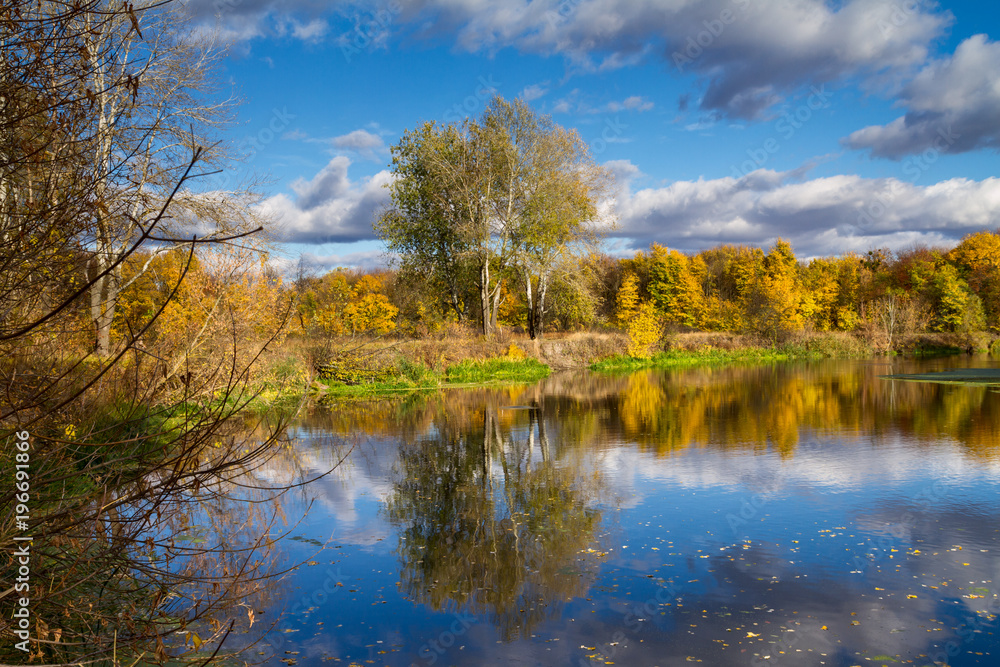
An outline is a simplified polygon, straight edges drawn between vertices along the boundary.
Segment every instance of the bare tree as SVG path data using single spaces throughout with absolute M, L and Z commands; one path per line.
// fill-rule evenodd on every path
M 223 168 L 231 158 L 224 144 L 212 136 L 229 121 L 236 101 L 230 96 L 221 96 L 212 75 L 225 51 L 210 35 L 196 32 L 186 24 L 185 9 L 181 4 L 144 0 L 137 9 L 130 3 L 120 12 L 116 1 L 104 0 L 75 13 L 69 29 L 81 35 L 78 85 L 91 108 L 86 116 L 90 121 L 77 138 L 81 154 L 88 159 L 95 190 L 92 229 L 88 245 L 91 275 L 97 278 L 90 292 L 90 309 L 95 328 L 95 349 L 100 356 L 111 353 L 110 333 L 120 291 L 124 288 L 118 260 L 135 239 L 144 233 L 144 224 L 171 192 L 195 147 L 202 147 L 201 168 Z M 251 192 L 196 192 L 197 182 L 186 181 L 184 190 L 173 193 L 171 216 L 161 221 L 156 240 L 162 243 L 154 252 L 177 250 L 177 241 L 196 232 L 205 240 L 259 227 L 250 204 L 255 200 Z
M 91 664 L 113 660 L 150 663 L 194 658 L 186 646 L 218 648 L 236 619 L 231 605 L 271 575 L 264 551 L 275 517 L 254 512 L 245 522 L 233 508 L 248 498 L 239 476 L 265 462 L 284 429 L 281 418 L 248 430 L 243 417 L 255 394 L 253 371 L 262 354 L 280 338 L 285 308 L 268 332 L 249 329 L 241 291 L 214 296 L 173 344 L 158 332 L 195 273 L 212 260 L 199 249 L 213 247 L 242 256 L 256 224 L 247 216 L 224 228 L 212 212 L 239 211 L 243 202 L 193 190 L 193 178 L 216 157 L 180 125 L 208 119 L 210 109 L 184 109 L 181 69 L 157 81 L 151 54 L 172 44 L 168 8 L 86 0 L 78 3 L 42 2 L 0 4 L 0 396 L 0 476 L 14 480 L 14 441 L 30 443 L 30 519 L 15 521 L 19 490 L 6 482 L 0 489 L 0 545 L 9 554 L 19 544 L 14 537 L 31 535 L 31 628 L 15 626 L 6 612 L 0 620 L 0 662 L 24 663 L 19 643 L 44 664 Z M 177 254 L 177 269 L 141 321 L 113 317 L 121 289 L 166 253 Z M 18 598 L 16 561 L 0 560 L 0 598 L 6 606 Z M 218 264 L 201 270 L 217 289 L 235 275 Z M 111 326 L 120 321 L 117 344 L 110 340 Z M 187 67 L 207 66 L 208 61 L 188 60 Z M 172 375 L 185 379 L 169 383 L 156 380 Z

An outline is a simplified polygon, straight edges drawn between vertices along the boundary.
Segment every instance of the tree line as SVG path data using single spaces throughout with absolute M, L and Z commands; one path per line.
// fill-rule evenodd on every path
M 789 243 L 780 239 L 767 249 L 743 245 L 721 245 L 696 253 L 684 253 L 655 243 L 630 257 L 618 258 L 589 248 L 585 254 L 563 256 L 561 270 L 550 274 L 546 288 L 545 321 L 551 332 L 646 326 L 656 337 L 665 332 L 699 331 L 753 334 L 774 342 L 797 331 L 843 331 L 875 337 L 890 348 L 896 335 L 914 332 L 1000 332 L 1000 230 L 968 234 L 953 249 L 916 246 L 901 251 L 877 250 L 799 261 Z M 287 287 L 300 291 L 297 326 L 302 333 L 383 335 L 391 332 L 421 336 L 434 333 L 449 325 L 482 318 L 480 281 L 474 274 L 441 290 L 441 278 L 432 267 L 422 271 L 418 258 L 404 256 L 399 266 L 368 273 L 339 269 L 322 276 L 305 276 Z M 530 301 L 523 276 L 515 268 L 494 268 L 495 284 L 488 317 L 501 327 L 530 333 L 537 302 Z M 352 313 L 364 300 L 369 314 L 365 320 Z M 542 319 L 536 318 L 534 332 L 540 336 Z
M 490 335 L 500 326 L 522 328 L 532 339 L 542 335 L 546 325 L 564 330 L 609 326 L 629 327 L 642 338 L 653 339 L 665 329 L 756 333 L 774 341 L 793 331 L 882 331 L 890 348 L 894 336 L 903 331 L 967 332 L 997 329 L 1000 315 L 1000 250 L 995 232 L 971 233 L 954 249 L 917 247 L 895 252 L 883 249 L 799 262 L 788 242 L 779 239 L 768 249 L 727 244 L 690 254 L 655 244 L 629 258 L 615 259 L 600 252 L 600 237 L 614 228 L 613 179 L 608 170 L 596 164 L 576 132 L 563 129 L 522 102 L 495 97 L 480 118 L 441 125 L 429 122 L 405 134 L 392 150 L 391 205 L 375 221 L 375 231 L 393 258 L 393 270 L 379 279 L 391 293 L 384 296 L 404 327 L 429 330 L 447 321 L 476 322 L 481 333 Z M 386 317 L 378 328 L 386 332 L 393 317 Z

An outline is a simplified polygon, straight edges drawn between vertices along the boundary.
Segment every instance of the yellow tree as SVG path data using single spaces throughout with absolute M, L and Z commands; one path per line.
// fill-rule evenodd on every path
M 704 261 L 699 258 L 691 258 L 684 254 L 653 243 L 651 247 L 649 262 L 650 267 L 648 289 L 654 303 L 667 321 L 694 327 L 701 323 L 705 302 L 702 285 L 706 272 Z
M 803 294 L 800 289 L 798 274 L 799 268 L 790 244 L 779 238 L 764 258 L 763 266 L 764 272 L 759 287 L 760 293 L 756 302 L 756 329 L 771 336 L 777 336 L 779 332 L 801 329 L 803 325 Z
M 660 315 L 655 306 L 651 302 L 642 301 L 638 306 L 634 314 L 627 324 L 627 331 L 629 338 L 628 353 L 631 357 L 646 359 L 651 357 L 654 351 L 654 346 L 660 341 L 662 334 L 662 323 Z
M 360 334 L 383 335 L 395 329 L 396 325 L 395 319 L 399 311 L 382 292 L 384 285 L 376 276 L 366 275 L 360 278 L 351 292 L 351 298 L 348 304 L 343 308 L 343 320 L 353 335 Z
M 805 269 L 802 278 L 803 282 L 802 287 L 808 301 L 808 312 L 804 312 L 805 316 L 818 331 L 827 331 L 837 328 L 837 316 L 839 291 L 838 286 L 838 273 L 839 263 L 836 258 L 818 259 L 811 261 Z
M 994 329 L 1000 328 L 1000 231 L 992 232 L 985 231 L 965 236 L 957 247 L 947 254 L 947 259 L 959 268 L 961 276 L 982 302 L 988 325 Z
M 625 329 L 638 311 L 639 302 L 638 279 L 634 273 L 627 273 L 623 279 L 617 295 L 617 303 L 616 318 L 618 326 Z

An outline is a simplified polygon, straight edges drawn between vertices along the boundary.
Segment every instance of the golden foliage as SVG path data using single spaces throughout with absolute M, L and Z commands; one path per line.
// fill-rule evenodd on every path
M 637 312 L 639 300 L 638 289 L 638 279 L 634 273 L 628 273 L 624 278 L 617 294 L 617 302 L 616 319 L 619 327 L 626 328 Z
M 654 346 L 659 342 L 662 334 L 662 322 L 655 306 L 651 302 L 643 301 L 639 305 L 635 313 L 627 325 L 627 331 L 629 338 L 629 343 L 627 351 L 630 356 L 637 358 L 648 358 L 652 356 Z

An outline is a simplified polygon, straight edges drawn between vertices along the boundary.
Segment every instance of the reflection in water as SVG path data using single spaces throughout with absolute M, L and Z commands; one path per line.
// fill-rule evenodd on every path
M 488 615 L 506 641 L 528 634 L 540 620 L 559 613 L 561 602 L 583 594 L 593 580 L 598 551 L 589 545 L 595 543 L 601 514 L 593 507 L 597 477 L 580 475 L 575 467 L 554 463 L 541 406 L 505 409 L 491 403 L 472 413 L 478 427 L 461 428 L 445 419 L 435 422 L 434 428 L 401 444 L 398 480 L 387 502 L 387 517 L 399 528 L 400 586 L 405 595 L 436 610 L 455 610 Z
M 316 412 L 309 423 L 334 433 L 403 434 L 427 433 L 445 419 L 453 431 L 472 428 L 473 414 L 486 403 L 546 405 L 542 421 L 558 431 L 560 446 L 602 446 L 625 439 L 662 454 L 692 447 L 713 447 L 779 451 L 784 456 L 792 456 L 804 432 L 864 435 L 874 443 L 896 435 L 927 443 L 948 439 L 961 443 L 970 453 L 989 458 L 1000 445 L 1000 397 L 993 387 L 965 387 L 884 379 L 884 375 L 936 367 L 932 363 L 902 360 L 872 362 L 836 361 L 813 363 L 691 368 L 673 371 L 644 371 L 616 377 L 582 372 L 557 374 L 536 385 L 499 389 L 450 390 L 443 394 L 413 394 L 400 401 L 359 401 Z M 990 360 L 948 359 L 948 367 L 990 365 Z
M 282 657 L 306 666 L 332 659 L 369 664 L 591 664 L 668 665 L 697 661 L 718 666 L 757 664 L 818 665 L 911 664 L 993 665 L 1000 650 L 1000 437 L 1000 394 L 984 388 L 889 381 L 881 375 L 983 363 L 962 358 L 942 361 L 857 361 L 697 369 L 604 376 L 583 372 L 557 374 L 534 386 L 441 391 L 317 408 L 299 423 L 299 444 L 258 475 L 287 483 L 296 469 L 306 476 L 325 470 L 342 455 L 326 439 L 348 439 L 359 444 L 335 475 L 302 488 L 302 505 L 313 501 L 313 511 L 284 548 L 290 560 L 315 559 L 296 572 L 285 589 L 289 610 L 267 636 L 266 664 L 280 667 Z

